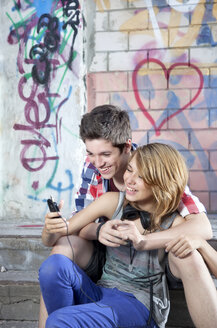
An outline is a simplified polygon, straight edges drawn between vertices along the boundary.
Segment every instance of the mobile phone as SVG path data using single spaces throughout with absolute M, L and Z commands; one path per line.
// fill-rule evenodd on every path
M 47 199 L 47 203 L 50 211 L 53 212 L 59 212 L 59 209 L 56 202 L 54 200 L 52 196 L 51 195 L 49 199 Z

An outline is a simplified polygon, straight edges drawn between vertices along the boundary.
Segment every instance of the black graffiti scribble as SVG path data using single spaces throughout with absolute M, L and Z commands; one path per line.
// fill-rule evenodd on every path
M 32 69 L 32 76 L 34 81 L 40 84 L 47 84 L 49 80 L 51 68 L 50 55 L 57 51 L 59 44 L 60 38 L 58 30 L 59 22 L 57 17 L 53 17 L 49 14 L 43 14 L 40 18 L 37 25 L 37 33 L 39 34 L 43 28 L 46 28 L 44 38 L 44 42 L 33 46 L 30 50 L 29 57 L 30 55 L 30 59 L 34 60 L 34 65 Z
M 71 66 L 73 58 L 74 45 L 75 41 L 78 31 L 78 26 L 80 22 L 80 5 L 78 0 L 61 0 L 63 8 L 63 15 L 70 18 L 68 20 L 63 26 L 63 29 L 66 29 L 68 25 L 70 25 L 74 32 L 73 34 L 72 43 L 70 50 L 70 56 L 69 54 L 68 65 L 70 69 L 71 67 Z

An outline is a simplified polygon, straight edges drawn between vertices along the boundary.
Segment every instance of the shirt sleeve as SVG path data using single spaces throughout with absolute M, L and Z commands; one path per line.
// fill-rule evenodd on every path
M 81 176 L 81 184 L 79 190 L 76 195 L 75 198 L 75 208 L 76 212 L 80 211 L 81 210 L 90 204 L 93 200 L 97 198 L 102 194 L 104 193 L 103 186 L 103 180 L 101 176 L 95 167 L 89 162 L 87 158 L 84 164 L 84 165 Z
M 185 190 L 178 208 L 178 210 L 181 216 L 184 217 L 190 214 L 195 214 L 199 213 L 206 212 L 206 210 L 204 206 L 197 197 L 192 194 L 188 186 L 186 186 Z

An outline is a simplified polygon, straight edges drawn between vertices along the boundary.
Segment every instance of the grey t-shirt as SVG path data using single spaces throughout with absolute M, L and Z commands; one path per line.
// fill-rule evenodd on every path
M 146 251 L 135 251 L 129 242 L 126 246 L 121 246 L 116 248 L 112 247 L 107 247 L 106 257 L 106 261 L 101 279 L 98 281 L 98 285 L 110 288 L 117 288 L 122 291 L 131 293 L 150 310 L 150 286 L 153 282 L 153 318 L 160 328 L 165 326 L 169 312 L 170 304 L 165 272 L 165 262 L 166 254 L 163 249 Z M 125 193 L 120 192 L 119 201 L 117 208 L 112 218 L 113 219 L 121 219 L 123 211 L 123 204 L 125 197 Z M 168 229 L 172 224 L 177 212 L 175 212 L 162 223 L 161 228 L 163 229 Z M 132 260 L 132 255 L 134 252 L 133 263 Z

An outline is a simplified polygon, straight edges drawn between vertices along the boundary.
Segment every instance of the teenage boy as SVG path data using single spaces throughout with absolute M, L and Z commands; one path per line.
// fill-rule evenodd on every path
M 85 114 L 81 120 L 80 131 L 80 136 L 86 146 L 87 156 L 82 173 L 82 179 L 80 188 L 75 201 L 76 210 L 79 211 L 107 191 L 124 191 L 124 186 L 123 175 L 126 169 L 128 160 L 132 151 L 136 148 L 136 144 L 132 144 L 132 135 L 129 118 L 127 112 L 111 105 L 103 105 L 95 108 L 89 113 Z M 117 234 L 109 221 L 102 225 L 100 218 L 99 222 L 90 224 L 81 230 L 79 236 L 69 236 L 73 250 L 73 254 L 70 246 L 66 237 L 62 237 L 48 246 L 53 246 L 52 254 L 59 253 L 68 257 L 77 263 L 95 282 L 99 277 L 104 259 L 104 254 L 103 247 L 95 240 L 99 238 L 101 243 L 107 246 L 111 246 L 118 242 Z M 205 239 L 210 239 L 212 235 L 211 227 L 208 219 L 206 215 L 204 206 L 199 202 L 198 198 L 192 195 L 187 186 L 178 210 L 181 215 L 186 218 L 186 222 L 168 230 L 147 235 L 148 240 L 152 240 L 159 238 L 177 237 L 181 234 L 186 234 L 191 231 Z M 195 258 L 195 261 L 189 262 L 187 271 L 182 261 L 174 256 L 169 256 L 171 272 L 181 278 L 186 290 L 190 290 L 186 295 L 190 314 L 201 322 L 203 313 L 198 313 L 199 308 L 197 303 L 194 299 L 194 295 L 199 286 L 204 285 L 203 276 L 189 278 L 191 272 L 195 274 L 201 265 L 200 259 Z M 209 283 L 202 296 L 204 304 L 210 301 L 211 297 Z M 39 328 L 45 327 L 43 321 L 46 317 L 43 310 L 40 314 Z M 46 217 L 51 218 L 52 214 L 48 213 Z

